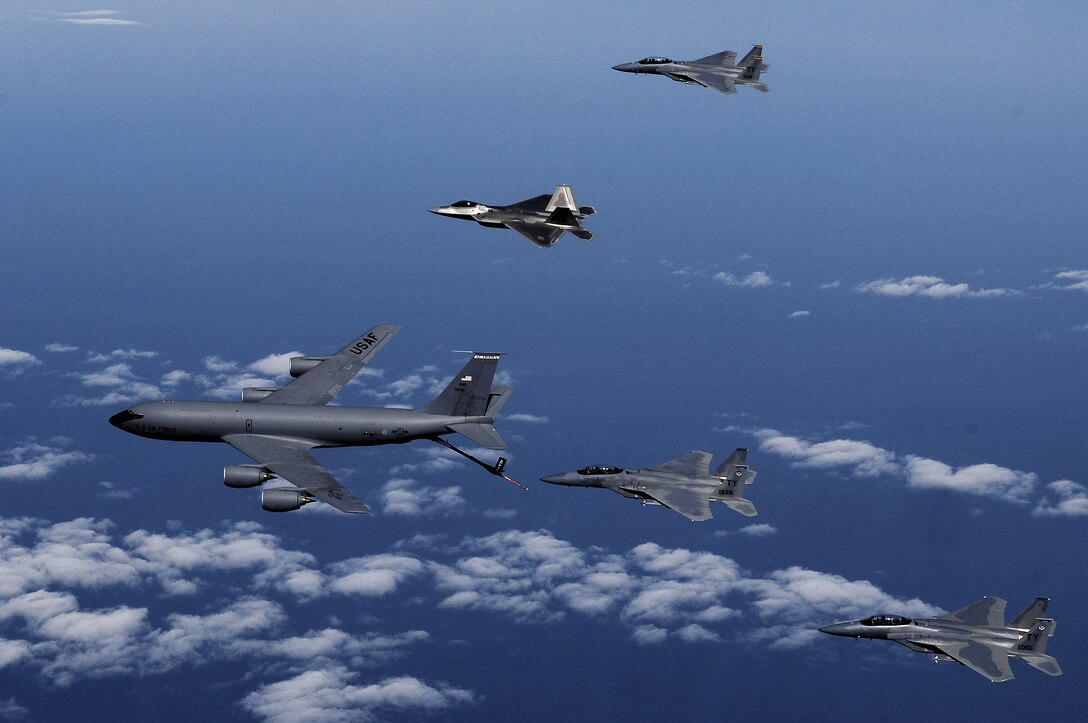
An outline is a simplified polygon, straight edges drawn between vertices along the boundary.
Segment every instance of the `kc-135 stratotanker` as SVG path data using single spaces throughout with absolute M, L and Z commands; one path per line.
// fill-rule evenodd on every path
M 371 510 L 320 465 L 310 452 L 312 448 L 381 445 L 422 439 L 437 442 L 509 481 L 525 488 L 504 474 L 505 458 L 500 457 L 494 466 L 463 451 L 443 438 L 455 432 L 488 449 L 506 449 L 506 444 L 493 426 L 494 417 L 510 397 L 512 387 L 491 387 L 501 354 L 476 352 L 434 401 L 418 409 L 334 406 L 328 404 L 400 329 L 391 325 L 378 325 L 329 357 L 294 357 L 290 361 L 291 382 L 280 388 L 245 388 L 239 402 L 188 401 L 161 401 L 138 404 L 112 416 L 109 421 L 115 427 L 139 436 L 174 441 L 226 442 L 258 463 L 226 466 L 223 483 L 232 488 L 254 487 L 278 477 L 294 486 L 264 486 L 260 505 L 269 512 L 293 511 L 317 499 L 347 513 L 365 513 Z

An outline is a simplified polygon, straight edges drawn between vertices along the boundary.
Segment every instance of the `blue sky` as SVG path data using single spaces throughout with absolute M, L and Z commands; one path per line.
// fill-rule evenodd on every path
M 1088 504 L 1087 400 L 1082 381 L 1088 343 L 1088 140 L 1086 10 L 1076 3 L 692 3 L 663 12 L 659 3 L 480 3 L 188 3 L 176 5 L 10 2 L 0 14 L 0 448 L 0 720 L 77 720 L 93 709 L 115 718 L 277 720 L 791 718 L 883 719 L 1009 717 L 1026 698 L 1056 721 L 1083 717 L 1088 584 L 1083 573 Z M 245 460 L 225 445 L 166 444 L 120 434 L 105 419 L 130 402 L 161 398 L 234 399 L 242 386 L 284 383 L 288 355 L 329 353 L 377 322 L 404 328 L 339 403 L 424 405 L 462 364 L 452 349 L 505 350 L 502 373 L 517 389 L 497 427 L 511 443 L 508 471 L 533 489 L 527 494 L 428 446 L 318 451 L 318 458 L 378 513 L 362 519 L 309 508 L 289 516 L 262 513 L 255 493 L 223 488 L 220 468 Z M 1044 594 L 1060 624 L 1050 648 L 1067 674 L 1053 679 L 1014 662 L 1015 681 L 1000 685 L 895 646 L 822 637 L 814 627 L 878 612 L 918 615 L 957 608 L 986 594 L 1007 598 L 1012 612 Z M 592 464 L 650 466 L 697 448 L 720 454 L 750 446 L 757 519 L 721 510 L 701 524 L 603 492 L 544 486 L 538 476 Z M 516 235 L 431 216 L 424 209 L 463 198 L 504 204 L 550 191 L 563 181 L 599 213 L 585 223 L 597 237 L 539 250 Z M 690 58 L 764 43 L 770 93 L 728 96 L 608 68 L 650 54 Z

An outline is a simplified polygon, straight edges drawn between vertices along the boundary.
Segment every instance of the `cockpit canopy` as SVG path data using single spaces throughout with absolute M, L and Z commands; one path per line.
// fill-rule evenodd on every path
M 900 616 L 884 615 L 876 615 L 864 619 L 859 622 L 863 625 L 870 626 L 890 626 L 907 625 L 913 623 L 912 619 Z
M 583 475 L 611 475 L 623 473 L 623 468 L 616 467 L 596 466 L 591 466 L 578 470 L 578 474 Z
M 654 64 L 662 64 L 674 62 L 666 57 L 651 56 L 638 61 L 639 64 L 647 65 Z
M 460 200 L 456 202 L 449 205 L 453 208 L 465 208 L 477 206 L 477 202 L 472 201 L 468 200 Z

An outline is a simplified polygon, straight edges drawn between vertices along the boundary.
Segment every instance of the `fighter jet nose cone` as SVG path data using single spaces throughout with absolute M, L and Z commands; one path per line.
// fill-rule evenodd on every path
M 832 635 L 846 636 L 851 634 L 849 630 L 852 626 L 850 623 L 837 623 L 818 628 L 819 632 Z
M 437 208 L 430 208 L 426 210 L 431 213 L 438 214 L 440 215 L 442 211 L 443 210 L 439 207 L 435 207 Z
M 554 474 L 540 478 L 542 482 L 554 484 L 559 484 L 563 474 Z
M 118 428 L 122 428 L 122 425 L 126 418 L 126 412 L 120 412 L 113 415 L 108 420 L 111 425 Z

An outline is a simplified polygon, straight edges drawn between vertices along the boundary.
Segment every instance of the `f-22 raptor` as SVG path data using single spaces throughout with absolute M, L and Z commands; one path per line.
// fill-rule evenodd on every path
M 748 449 L 738 448 L 710 475 L 709 466 L 713 454 L 702 451 L 694 451 L 656 467 L 630 470 L 617 467 L 590 466 L 573 472 L 559 473 L 541 478 L 544 482 L 566 486 L 595 487 L 610 489 L 626 497 L 640 500 L 645 505 L 660 505 L 672 509 L 693 521 L 702 521 L 712 518 L 709 502 L 720 502 L 746 516 L 753 516 L 757 514 L 754 504 L 744 497 L 744 490 L 755 478 L 756 472 L 748 467 L 746 457 Z
M 258 463 L 226 466 L 222 479 L 229 488 L 250 488 L 278 477 L 294 486 L 264 487 L 260 503 L 267 512 L 289 512 L 318 499 L 346 513 L 367 513 L 371 510 L 320 465 L 310 452 L 312 448 L 379 445 L 423 439 L 437 442 L 513 483 L 522 486 L 504 474 L 505 457 L 492 466 L 455 447 L 442 436 L 456 432 L 489 449 L 506 449 L 506 444 L 492 425 L 495 416 L 509 398 L 512 388 L 491 386 L 501 354 L 476 352 L 436 399 L 419 409 L 406 409 L 332 406 L 328 403 L 388 342 L 400 327 L 379 324 L 329 357 L 307 356 L 290 358 L 291 382 L 280 388 L 243 388 L 240 402 L 162 401 L 138 404 L 110 417 L 109 424 L 135 435 L 173 441 L 225 442 Z
M 756 45 L 739 62 L 735 64 L 736 52 L 725 51 L 692 61 L 676 61 L 665 57 L 653 56 L 634 62 L 613 66 L 614 70 L 638 74 L 659 74 L 680 82 L 699 85 L 727 95 L 737 93 L 736 84 L 746 85 L 761 92 L 768 92 L 768 87 L 758 79 L 770 67 L 762 62 L 763 45 Z
M 912 619 L 893 615 L 878 615 L 856 621 L 839 623 L 820 628 L 821 632 L 841 636 L 892 640 L 917 652 L 932 654 L 935 662 L 950 661 L 958 662 L 994 682 L 1003 682 L 1014 678 L 1009 662 L 1009 657 L 1016 657 L 1051 676 L 1063 675 L 1057 660 L 1045 653 L 1047 641 L 1056 629 L 1056 621 L 1045 616 L 1049 599 L 1040 596 L 1007 625 L 1004 620 L 1006 601 L 1000 598 L 987 596 L 957 611 L 933 618 Z
M 565 231 L 585 240 L 594 238 L 591 232 L 581 227 L 579 221 L 596 213 L 592 206 L 577 206 L 570 185 L 561 184 L 551 196 L 541 195 L 507 206 L 490 206 L 470 200 L 461 200 L 445 206 L 428 209 L 433 214 L 475 221 L 484 226 L 494 228 L 508 228 L 516 231 L 539 247 L 552 247 Z

